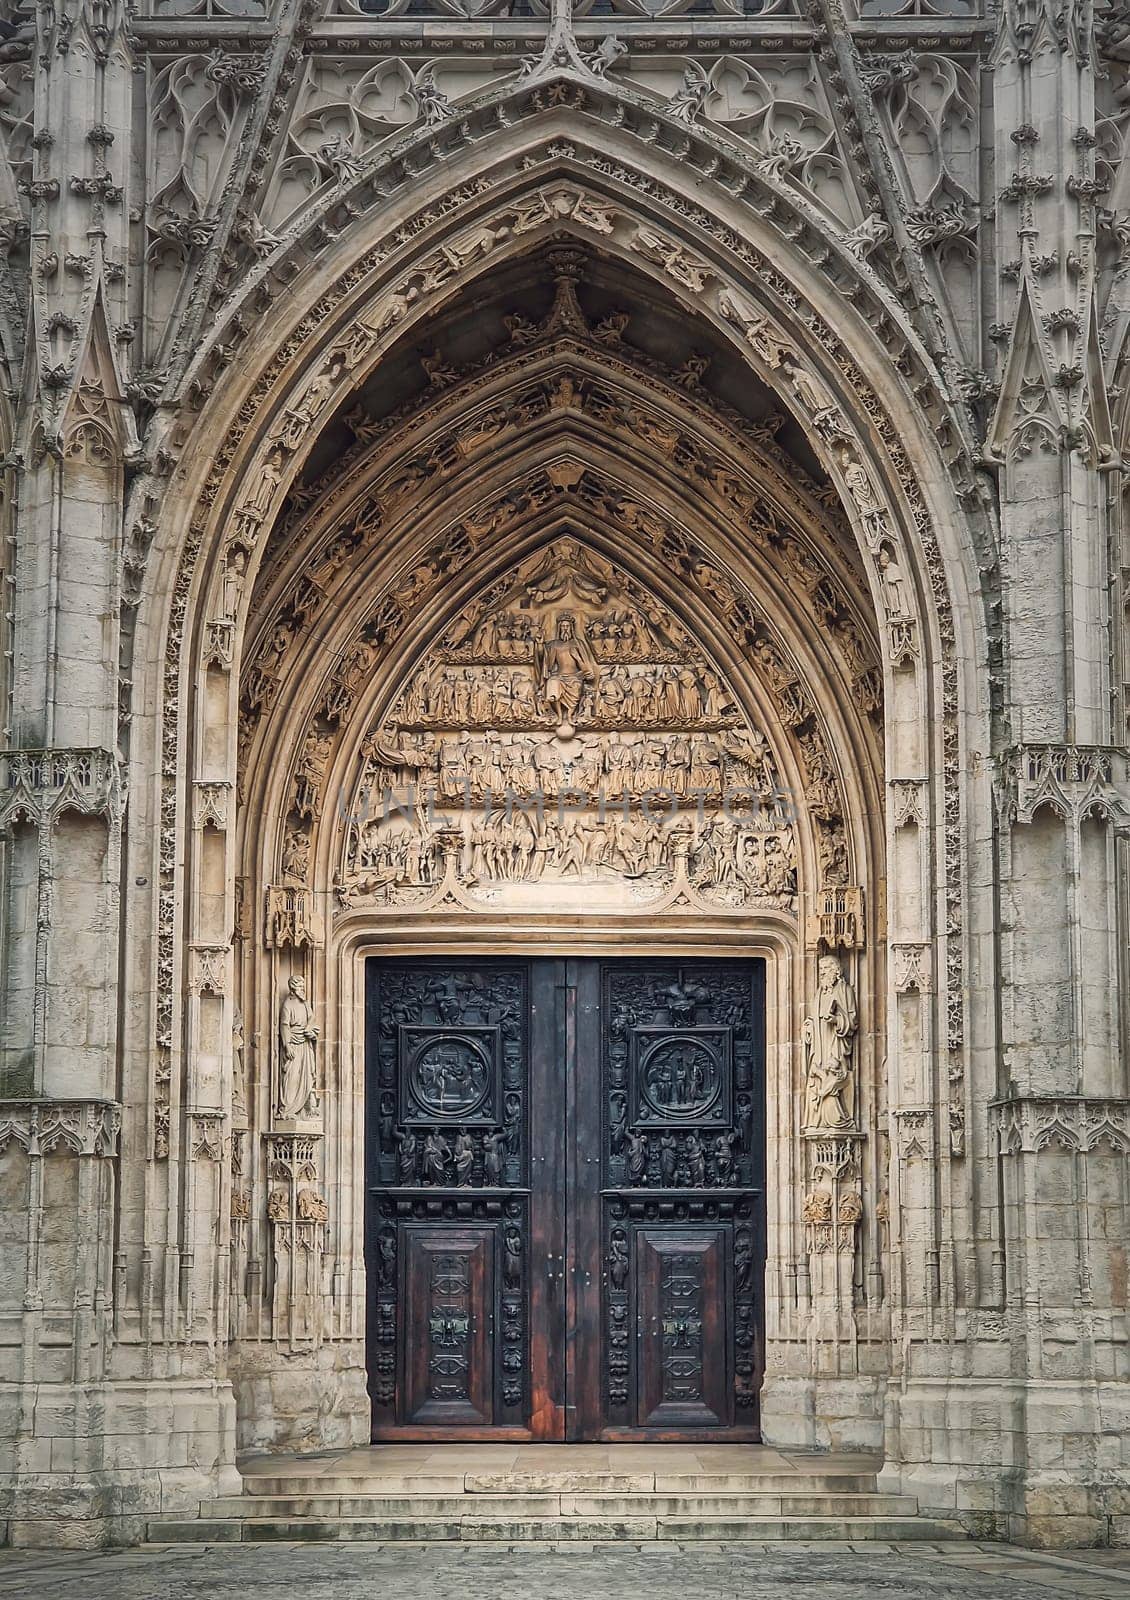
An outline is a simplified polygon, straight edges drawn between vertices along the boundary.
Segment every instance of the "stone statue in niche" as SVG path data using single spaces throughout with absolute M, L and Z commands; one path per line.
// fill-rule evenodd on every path
M 805 1017 L 803 1031 L 806 1059 L 806 1081 L 804 1115 L 804 1131 L 822 1132 L 843 1132 L 855 1128 L 855 1087 L 854 1047 L 858 1021 L 858 1008 L 854 988 L 844 975 L 838 957 L 826 954 L 819 959 L 816 1015 Z
M 300 975 L 289 979 L 287 992 L 281 1004 L 279 1018 L 279 1041 L 280 1059 L 277 1116 L 280 1121 L 306 1120 L 318 1117 L 320 1106 L 316 1083 L 316 1045 L 318 1030 L 313 1024 L 313 1012 L 307 1000 L 304 980 Z
M 246 1101 L 246 1081 L 244 1055 L 245 1045 L 245 1032 L 241 1009 L 237 1005 L 233 1011 L 232 1032 L 232 1049 L 233 1063 L 231 1113 L 233 1124 L 241 1126 L 246 1125 L 248 1116 Z
M 906 579 L 892 547 L 886 543 L 882 543 L 877 554 L 877 563 L 883 588 L 884 603 L 888 617 L 892 620 L 906 619 L 912 615 L 908 602 Z

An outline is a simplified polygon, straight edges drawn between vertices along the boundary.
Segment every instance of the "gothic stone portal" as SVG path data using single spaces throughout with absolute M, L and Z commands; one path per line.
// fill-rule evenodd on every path
M 654 1438 L 756 1440 L 763 1342 L 764 1178 L 763 968 L 761 962 L 436 961 L 372 962 L 368 974 L 368 1183 L 369 1371 L 374 1438 L 511 1437 L 563 1440 Z

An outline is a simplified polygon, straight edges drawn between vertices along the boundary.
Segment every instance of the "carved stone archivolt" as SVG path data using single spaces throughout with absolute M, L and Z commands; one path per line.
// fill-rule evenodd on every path
M 248 1015 L 250 1121 L 257 1127 L 276 1088 L 265 1088 L 289 950 L 301 950 L 318 1015 L 333 1029 L 348 1003 L 345 941 L 386 911 L 410 924 L 416 910 L 482 914 L 526 896 L 580 913 L 633 902 L 651 914 L 663 892 L 679 900 L 679 915 L 735 916 L 800 935 L 798 893 L 868 884 L 881 856 L 879 730 L 885 654 L 896 622 L 915 629 L 914 684 L 940 648 L 921 546 L 934 537 L 924 502 L 904 503 L 918 487 L 898 429 L 848 364 L 830 326 L 805 314 L 790 280 L 762 255 L 668 205 L 671 192 L 650 176 L 626 210 L 593 187 L 622 183 L 617 161 L 583 152 L 583 182 L 569 151 L 569 206 L 556 203 L 557 179 L 499 210 L 485 181 L 407 219 L 395 242 L 352 263 L 333 296 L 290 331 L 248 393 L 195 503 L 167 639 L 163 822 L 175 823 L 180 780 L 182 669 L 190 636 L 214 691 L 237 670 L 243 699 L 234 852 L 245 874 L 243 968 L 236 995 Z M 357 415 L 356 480 L 368 478 L 368 497 L 295 480 L 304 456 L 332 418 L 337 429 L 378 361 L 487 265 L 504 267 L 557 229 L 592 240 L 645 275 L 657 293 L 694 301 L 799 419 L 828 480 L 798 471 L 804 504 L 787 529 L 751 501 L 751 484 L 786 476 L 771 435 L 759 456 L 747 442 L 702 459 L 686 444 L 709 407 L 674 431 L 642 373 L 627 425 L 606 426 L 608 384 L 570 370 L 536 373 L 521 434 L 508 436 L 496 396 L 469 403 L 458 361 L 438 342 L 423 349 L 435 406 L 462 397 L 452 428 L 414 431 L 415 415 L 386 428 Z M 591 809 L 572 816 L 582 837 L 491 838 L 470 819 L 412 835 L 362 814 L 361 786 L 399 788 L 453 771 L 471 775 L 471 793 L 550 771 L 558 795 L 599 758 L 602 780 L 621 763 L 637 772 L 733 774 L 740 762 L 774 826 L 751 831 L 738 852 L 707 808 L 666 856 L 648 841 L 605 834 Z M 573 539 L 606 595 L 512 596 L 561 539 Z M 159 1015 L 176 980 L 176 856 L 162 851 Z M 855 924 L 839 950 L 868 948 L 851 969 L 875 996 L 874 915 L 862 897 L 829 914 Z M 471 1147 L 429 1152 L 448 1180 L 469 1169 L 474 1190 L 495 1158 L 470 1130 Z M 298 1218 L 271 1218 L 276 1251 L 349 1225 Z M 459 616 L 491 595 L 504 627 L 497 637 L 454 634 Z M 857 1118 L 873 1127 L 872 1043 L 857 1038 Z M 858 561 L 818 511 L 841 495 L 860 541 Z M 337 1039 L 323 1051 L 327 1125 L 344 1086 Z M 635 478 L 598 457 L 605 434 L 625 456 L 636 432 Z M 663 381 L 691 396 L 704 375 L 697 356 Z M 196 613 L 190 574 L 206 551 L 214 584 Z M 654 632 L 644 601 L 674 621 L 669 649 Z M 369 302 L 344 332 L 347 297 L 363 285 Z M 772 788 L 796 797 L 795 815 L 772 811 Z M 762 329 L 751 283 L 776 308 Z M 729 285 L 741 323 L 723 315 L 718 295 Z M 270 532 L 288 492 L 287 538 Z M 507 636 L 512 614 L 536 626 Z M 497 470 L 506 454 L 517 462 L 509 482 Z M 720 263 L 733 242 L 745 266 Z M 689 1143 L 679 1158 L 697 1169 L 699 1155 Z M 866 589 L 885 598 L 870 617 Z M 535 434 L 560 429 L 552 450 Z
M 266 478 L 272 482 L 277 482 L 280 476 L 274 466 L 268 461 L 266 469 Z M 861 494 L 870 500 L 874 498 L 874 490 L 870 490 L 861 484 Z M 254 522 L 254 518 L 250 518 L 246 524 L 247 527 L 251 534 L 259 523 Z M 392 320 L 391 326 L 397 326 L 397 317 Z M 258 497 L 259 501 L 262 501 L 262 491 L 259 491 Z M 407 314 L 407 307 L 405 307 L 405 314 Z M 906 482 L 910 483 L 909 476 Z M 248 507 L 250 507 L 250 502 L 248 502 Z M 268 484 L 266 488 L 270 488 Z M 345 364 L 349 366 L 349 363 Z

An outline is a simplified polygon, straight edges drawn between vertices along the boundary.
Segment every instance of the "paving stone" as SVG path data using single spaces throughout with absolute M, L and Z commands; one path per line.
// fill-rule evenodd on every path
M 394 1592 L 398 1600 L 689 1600 L 896 1600 L 1032 1600 L 1033 1595 L 1087 1596 L 1089 1600 L 1126 1600 L 1127 1586 L 1121 1572 L 1082 1574 L 1018 1550 L 1006 1562 L 994 1554 L 965 1550 L 960 1561 L 919 1546 L 903 1551 L 871 1546 L 854 1553 L 840 1543 L 783 1546 L 735 1542 L 709 1547 L 580 1543 L 573 1547 L 479 1540 L 475 1546 L 330 1542 L 312 1546 L 280 1540 L 265 1546 L 246 1543 L 217 1548 L 192 1547 L 92 1553 L 58 1565 L 0 1551 L 0 1591 L 7 1600 L 322 1600 L 373 1600 L 373 1595 Z M 986 1572 L 971 1567 L 967 1556 L 980 1555 Z

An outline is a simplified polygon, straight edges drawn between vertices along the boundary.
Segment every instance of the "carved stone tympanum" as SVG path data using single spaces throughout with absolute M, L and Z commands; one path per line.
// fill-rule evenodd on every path
M 666 607 L 603 557 L 565 536 L 495 583 L 463 611 L 417 668 L 387 715 L 367 739 L 365 761 L 347 826 L 340 899 L 348 906 L 424 899 L 442 884 L 450 860 L 456 881 L 479 903 L 533 907 L 573 899 L 590 905 L 654 901 L 667 890 L 681 866 L 692 886 L 723 904 L 793 907 L 796 893 L 797 847 L 789 808 L 766 735 L 747 723 L 726 683 Z

